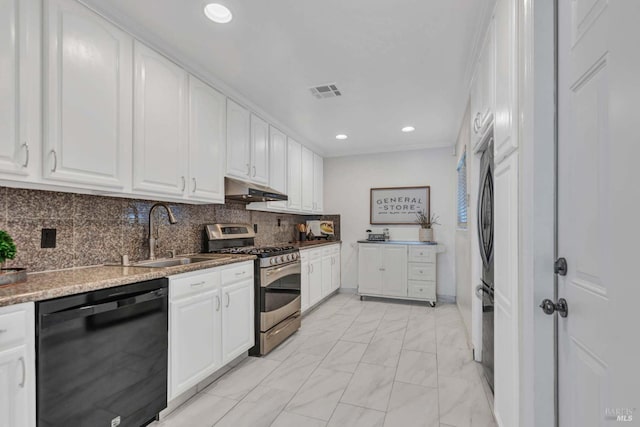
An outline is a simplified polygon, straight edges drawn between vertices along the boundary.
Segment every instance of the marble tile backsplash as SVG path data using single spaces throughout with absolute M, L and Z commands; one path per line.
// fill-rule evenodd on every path
M 148 218 L 149 210 L 155 201 L 0 187 L 0 229 L 6 230 L 14 239 L 18 250 L 15 260 L 7 261 L 6 267 L 25 267 L 32 272 L 86 266 L 120 261 L 122 255 L 127 254 L 132 262 L 148 258 Z M 204 224 L 232 222 L 257 224 L 258 232 L 255 241 L 257 245 L 283 244 L 297 240 L 295 224 L 319 217 L 299 215 L 270 213 L 246 210 L 244 204 L 207 205 L 169 204 L 178 222 L 170 226 L 164 209 L 156 209 L 154 214 L 159 234 L 157 257 L 166 256 L 170 250 L 176 250 L 178 254 L 201 252 L 203 245 Z M 57 240 L 56 248 L 41 248 L 41 234 L 43 228 L 56 228 Z M 321 217 L 336 221 L 337 236 L 339 240 L 339 215 Z

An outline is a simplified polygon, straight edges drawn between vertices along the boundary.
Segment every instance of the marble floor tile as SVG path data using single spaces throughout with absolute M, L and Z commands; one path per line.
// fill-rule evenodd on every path
M 261 383 L 261 385 L 280 390 L 285 390 L 294 393 L 298 390 L 322 361 L 322 357 L 308 354 L 298 353 L 288 358 L 287 360 L 271 372 Z
M 477 368 L 478 363 L 473 360 L 473 354 L 470 348 L 461 349 L 455 348 L 451 348 L 444 346 L 438 346 L 437 356 L 438 360 L 438 374 L 443 376 L 467 378 L 479 381 L 480 379 Z
M 438 392 L 437 388 L 432 388 L 398 382 L 394 382 L 391 396 L 384 424 L 387 427 L 394 427 L 398 426 L 407 427 L 439 427 L 438 402 Z
M 239 403 L 214 425 L 217 427 L 268 427 L 279 415 L 293 395 L 293 393 L 264 386 L 259 386 L 254 389 Z
M 403 348 L 410 350 L 423 352 L 436 353 L 437 349 L 436 334 L 435 327 L 433 327 L 428 323 L 417 325 L 410 323 L 407 327 L 403 343 Z
M 378 411 L 351 405 L 340 403 L 336 408 L 327 426 L 328 427 L 382 427 L 384 424 L 385 412 Z
M 495 427 L 496 425 L 483 389 L 479 381 L 475 381 L 470 379 L 439 376 L 439 399 L 440 421 L 455 427 Z
M 328 421 L 341 398 L 353 375 L 349 373 L 319 368 L 303 386 L 289 403 L 286 409 L 289 412 L 324 420 Z
M 356 369 L 367 348 L 367 344 L 350 342 L 348 341 L 338 341 L 322 362 L 320 367 L 333 370 L 353 373 Z
M 419 385 L 427 387 L 438 387 L 438 364 L 436 355 L 432 353 L 425 353 L 404 349 L 401 353 L 396 374 L 395 380 L 406 383 Z
M 372 319 L 370 320 L 358 320 L 354 321 L 341 337 L 342 340 L 367 344 L 371 341 L 382 319 Z
M 392 336 L 390 337 L 374 338 L 368 346 L 363 357 L 360 362 L 394 368 L 396 367 L 399 359 L 403 343 L 402 339 L 396 339 Z
M 385 338 L 391 338 L 401 340 L 404 338 L 405 331 L 407 327 L 407 320 L 388 320 L 385 318 L 383 318 L 378 327 L 374 335 L 373 340 Z
M 264 359 L 278 361 L 283 361 L 295 353 L 302 344 L 308 337 L 299 333 L 295 333 L 273 350 L 265 356 L 263 356 Z
M 237 401 L 216 396 L 204 393 L 200 393 L 188 401 L 180 408 L 161 421 L 152 423 L 149 427 L 181 427 L 185 426 L 196 427 L 210 427 L 218 421 L 239 402 Z
M 339 335 L 334 332 L 336 331 L 316 331 L 305 336 L 307 336 L 304 342 L 300 345 L 296 351 L 296 353 L 300 353 L 307 354 L 324 358 L 328 354 L 339 339 Z
M 257 358 L 247 358 L 239 365 L 203 391 L 205 392 L 230 399 L 238 400 L 242 399 L 276 368 L 280 365 L 280 362 Z
M 363 363 L 360 363 L 341 399 L 341 402 L 376 410 L 382 411 L 386 411 L 390 396 L 395 372 L 395 368 L 381 366 Z
M 282 411 L 276 420 L 271 424 L 271 427 L 323 427 L 327 425 L 326 421 L 322 421 L 313 418 Z

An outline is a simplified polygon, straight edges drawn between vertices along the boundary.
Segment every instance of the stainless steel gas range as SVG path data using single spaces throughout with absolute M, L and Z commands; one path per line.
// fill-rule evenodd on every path
M 298 249 L 292 246 L 254 246 L 255 232 L 250 224 L 214 224 L 205 226 L 205 251 L 216 253 L 249 254 L 258 256 L 254 264 L 255 290 L 255 345 L 249 352 L 250 356 L 264 355 L 268 353 L 300 328 L 301 320 L 301 266 Z

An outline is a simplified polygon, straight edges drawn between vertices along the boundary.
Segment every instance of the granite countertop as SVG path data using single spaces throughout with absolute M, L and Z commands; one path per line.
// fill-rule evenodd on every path
M 329 245 L 337 244 L 341 244 L 341 240 L 326 240 L 322 239 L 324 240 L 316 240 L 301 242 L 296 242 L 292 243 L 293 246 L 299 249 L 307 249 L 313 247 Z
M 388 244 L 411 245 L 425 245 L 434 246 L 441 245 L 440 243 L 434 242 L 409 241 L 392 240 L 382 241 L 359 240 L 358 239 L 358 243 L 384 244 Z
M 28 274 L 28 278 L 26 282 L 0 287 L 0 307 L 15 304 L 49 299 L 128 284 L 165 277 L 188 272 L 256 259 L 254 255 L 234 255 L 222 257 L 214 254 L 192 254 L 179 256 L 193 256 L 211 258 L 211 261 L 206 261 L 172 267 L 158 268 L 111 265 L 84 267 Z

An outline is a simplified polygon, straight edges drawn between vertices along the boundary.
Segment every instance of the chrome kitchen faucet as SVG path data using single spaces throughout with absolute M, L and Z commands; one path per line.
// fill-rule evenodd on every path
M 155 252 L 157 241 L 157 232 L 156 228 L 152 219 L 153 213 L 155 208 L 159 207 L 163 207 L 167 211 L 168 217 L 170 224 L 176 224 L 177 222 L 176 218 L 167 204 L 162 202 L 154 204 L 151 208 L 149 212 L 149 234 L 148 238 L 149 244 L 149 260 L 156 260 Z

